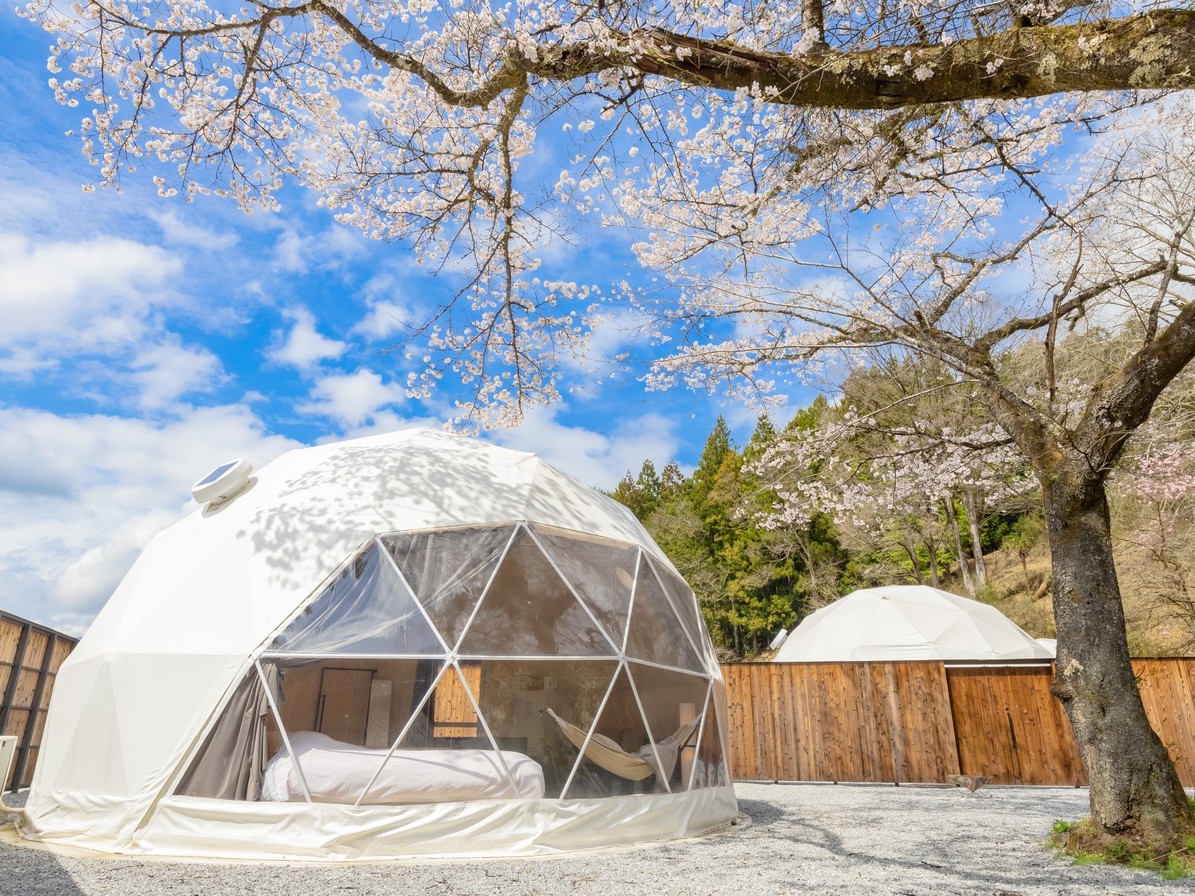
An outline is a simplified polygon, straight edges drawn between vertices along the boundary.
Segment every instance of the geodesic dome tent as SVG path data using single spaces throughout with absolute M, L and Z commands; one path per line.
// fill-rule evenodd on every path
M 823 662 L 913 660 L 989 660 L 1051 659 L 1053 654 L 994 607 L 929 586 L 888 586 L 860 589 L 810 614 L 796 627 L 772 659 L 776 662 Z
M 698 834 L 725 824 L 737 814 L 728 761 L 725 692 L 719 668 L 691 591 L 627 509 L 529 455 L 427 429 L 292 451 L 154 538 L 59 672 L 21 833 L 30 838 L 126 853 L 248 858 L 367 859 L 419 855 L 524 855 Z

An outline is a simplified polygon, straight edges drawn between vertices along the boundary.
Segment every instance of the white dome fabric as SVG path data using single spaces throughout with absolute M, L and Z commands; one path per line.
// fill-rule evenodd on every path
M 1051 652 L 992 606 L 927 586 L 891 586 L 858 590 L 805 617 L 773 657 L 774 662 L 824 662 L 912 660 L 978 660 L 1051 659 Z
M 59 672 L 21 833 L 32 839 L 124 853 L 250 858 L 367 859 L 417 855 L 528 855 L 700 833 L 728 822 L 737 814 L 729 768 L 724 684 L 693 595 L 628 509 L 527 454 L 432 430 L 411 430 L 289 452 L 260 471 L 236 498 L 195 511 L 153 539 Z M 583 726 L 595 738 L 619 738 L 654 762 L 648 785 L 599 798 L 602 773 L 578 753 L 562 765 L 539 722 L 545 708 Z M 420 794 L 375 797 L 370 789 L 405 757 L 427 769 L 434 747 L 458 750 L 457 778 L 494 773 L 494 781 L 458 780 Z M 353 793 L 314 793 L 303 773 L 304 755 L 295 743 L 336 744 L 319 762 L 361 760 L 369 764 Z M 286 770 L 260 767 L 269 754 L 295 767 L 278 803 L 262 796 L 261 775 L 286 778 Z M 245 773 L 232 783 L 214 779 L 239 774 L 223 753 L 240 751 Z M 667 746 L 667 735 L 688 719 L 684 742 Z M 660 763 L 670 748 L 681 753 L 674 769 Z

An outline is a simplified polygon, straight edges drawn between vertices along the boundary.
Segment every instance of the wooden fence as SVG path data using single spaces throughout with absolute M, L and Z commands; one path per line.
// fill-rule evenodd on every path
M 936 662 L 739 664 L 723 666 L 728 689 L 732 766 L 736 780 L 944 783 L 953 774 L 991 775 L 998 784 L 1078 785 L 1087 783 L 1071 731 L 1060 704 L 1049 692 L 1053 667 L 1038 665 L 985 666 Z M 1195 659 L 1134 660 L 1133 664 L 1151 723 L 1169 749 L 1184 786 L 1195 786 Z
M 9 779 L 0 783 L 0 789 L 26 787 L 31 780 L 45 724 L 47 710 L 57 671 L 77 642 L 75 638 L 0 611 L 0 735 L 17 736 L 17 750 Z

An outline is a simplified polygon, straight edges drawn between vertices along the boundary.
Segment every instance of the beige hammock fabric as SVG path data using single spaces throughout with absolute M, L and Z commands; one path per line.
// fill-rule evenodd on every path
M 595 732 L 585 746 L 587 731 L 558 716 L 550 707 L 545 712 L 558 726 L 566 738 L 588 759 L 605 770 L 626 780 L 640 781 L 657 774 L 660 780 L 668 780 L 672 774 L 680 748 L 686 744 L 698 726 L 700 716 L 684 724 L 673 734 L 656 743 L 654 752 L 650 743 L 642 747 L 635 753 L 629 753 L 621 749 L 615 741 Z M 656 753 L 659 757 L 660 768 L 656 766 Z

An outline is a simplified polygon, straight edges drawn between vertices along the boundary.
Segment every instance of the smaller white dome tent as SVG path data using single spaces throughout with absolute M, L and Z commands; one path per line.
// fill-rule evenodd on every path
M 1057 640 L 1052 638 L 1036 638 L 1037 642 L 1045 649 L 1049 652 L 1051 656 L 1056 656 L 1057 646 Z
M 889 586 L 857 590 L 804 618 L 774 656 L 774 662 L 827 662 L 913 660 L 992 660 L 1052 659 L 1052 653 L 992 606 L 927 586 Z
M 58 674 L 21 833 L 30 839 L 120 853 L 252 859 L 352 860 L 435 855 L 528 855 L 695 835 L 728 823 L 738 814 L 728 760 L 725 685 L 692 592 L 628 509 L 527 454 L 424 428 L 295 450 L 249 477 L 248 464 L 225 464 L 195 486 L 197 499 L 211 502 L 154 537 Z

